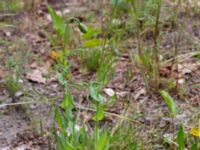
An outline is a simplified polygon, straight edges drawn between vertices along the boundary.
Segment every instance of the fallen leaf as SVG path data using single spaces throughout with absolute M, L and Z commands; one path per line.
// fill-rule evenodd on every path
M 38 67 L 32 70 L 31 72 L 27 73 L 26 78 L 27 79 L 31 81 L 39 83 L 44 83 L 42 84 L 46 83 L 46 80 L 45 75 L 49 74 L 48 73 L 48 70 L 50 66 L 50 63 L 49 62 L 40 67 Z
M 27 74 L 26 78 L 31 81 L 39 83 L 44 83 L 42 84 L 46 83 L 46 80 L 43 76 L 43 74 L 40 70 L 36 69 L 31 72 Z
M 15 97 L 21 97 L 23 94 L 23 92 L 21 91 L 19 91 L 15 93 Z
M 136 100 L 142 95 L 146 94 L 146 92 L 145 88 L 140 89 L 135 95 L 134 98 Z
M 115 95 L 115 93 L 113 89 L 109 88 L 105 88 L 104 91 L 107 95 L 111 97 Z
M 127 94 L 128 96 L 128 91 L 123 91 L 115 93 L 118 95 L 116 96 L 125 97 Z
M 183 74 L 181 75 L 190 74 L 194 71 L 198 69 L 199 65 L 198 63 L 189 63 L 185 64 L 178 64 L 178 69 L 179 73 Z

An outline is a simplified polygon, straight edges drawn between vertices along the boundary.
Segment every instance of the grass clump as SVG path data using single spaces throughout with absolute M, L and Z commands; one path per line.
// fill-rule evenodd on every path
M 22 0 L 3 0 L 1 1 L 0 2 L 0 12 L 11 12 L 15 13 L 21 11 L 23 8 L 23 4 Z

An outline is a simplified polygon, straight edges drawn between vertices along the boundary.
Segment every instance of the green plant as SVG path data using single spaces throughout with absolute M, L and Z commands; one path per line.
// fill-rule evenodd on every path
M 177 135 L 177 142 L 179 146 L 179 150 L 184 150 L 185 146 L 184 142 L 185 144 L 185 135 L 183 126 L 182 123 L 179 127 L 179 129 Z
M 56 30 L 57 36 L 54 38 L 48 34 L 49 39 L 55 50 L 57 50 L 59 45 L 63 46 L 62 47 L 62 49 L 65 53 L 69 53 L 67 46 L 69 46 L 70 38 L 69 38 L 72 34 L 70 28 L 70 24 L 75 23 L 75 24 L 79 29 L 82 33 L 86 33 L 88 29 L 87 28 L 87 27 L 76 18 L 75 17 L 69 18 L 66 20 L 65 20 L 60 16 L 49 6 L 48 5 L 48 10 L 51 16 L 52 20 L 53 26 Z M 56 43 L 57 39 L 56 41 L 57 38 L 59 41 L 59 43 Z
M 160 82 L 159 77 L 159 70 L 160 66 L 159 59 L 159 46 L 158 42 L 159 30 L 159 22 L 161 10 L 162 0 L 149 0 L 145 1 L 139 1 L 141 2 L 135 1 L 127 1 L 131 4 L 131 8 L 129 12 L 131 19 L 134 23 L 134 26 L 136 29 L 137 46 L 138 56 L 137 61 L 140 62 L 140 69 L 146 83 L 147 90 L 149 90 L 152 85 L 151 83 L 154 82 L 154 87 L 157 91 L 158 90 Z M 152 28 L 153 32 L 153 46 L 152 48 L 147 48 L 149 49 L 151 50 L 148 55 L 143 49 L 148 49 L 146 48 L 143 48 L 142 43 L 141 34 L 145 27 L 147 27 Z M 145 66 L 147 61 L 152 63 L 147 66 Z M 144 67 L 149 67 L 147 68 Z M 147 69 L 148 71 L 145 70 Z
M 105 102 L 103 97 L 100 93 L 99 95 L 99 91 L 101 87 L 101 85 L 99 86 L 100 85 L 95 86 L 94 84 L 90 83 L 89 86 L 89 93 L 93 100 L 96 108 L 96 112 L 94 116 L 93 117 L 94 122 L 95 120 L 95 124 L 94 139 L 94 149 L 97 150 L 105 150 L 109 148 L 109 137 L 107 132 L 105 131 L 100 131 L 99 121 L 103 120 L 104 116 L 104 110 L 103 112 L 104 106 L 104 104 Z
M 92 108 L 84 108 L 85 110 L 89 110 L 94 112 L 89 124 L 89 130 L 87 130 L 87 123 L 81 121 L 81 117 L 76 110 L 84 107 L 79 107 L 75 101 L 70 91 L 72 87 L 70 82 L 66 76 L 70 76 L 70 63 L 68 63 L 68 58 L 71 54 L 68 49 L 70 43 L 66 42 L 61 49 L 61 58 L 56 65 L 57 66 L 56 71 L 58 79 L 63 91 L 63 100 L 60 106 L 55 105 L 55 109 L 54 114 L 55 118 L 54 131 L 54 139 L 58 150 L 69 149 L 93 149 L 97 150 L 118 149 L 141 149 L 146 148 L 143 144 L 136 132 L 137 128 L 132 124 L 128 122 L 123 122 L 124 117 L 126 119 L 126 115 L 122 117 L 123 119 L 113 125 L 109 126 L 103 120 L 106 115 L 111 113 L 104 111 L 106 110 L 110 99 L 106 99 L 102 93 L 104 87 L 108 84 L 113 68 L 115 59 L 114 55 L 115 53 L 115 49 L 120 41 L 121 35 L 109 34 L 114 33 L 120 28 L 114 20 L 115 25 L 113 27 L 114 13 L 113 13 L 108 23 L 106 30 L 102 33 L 102 31 L 98 29 L 88 28 L 86 33 L 85 27 L 80 24 L 76 24 L 78 21 L 75 19 L 69 19 L 68 23 L 60 21 L 65 27 L 69 28 L 68 24 L 75 23 L 80 30 L 83 32 L 82 38 L 83 42 L 81 46 L 74 50 L 74 54 L 79 51 L 81 64 L 90 71 L 94 71 L 96 74 L 96 80 L 84 84 L 88 89 L 88 94 L 89 96 L 87 100 L 91 100 L 91 104 Z M 144 55 L 139 61 L 144 70 L 148 68 L 144 74 L 150 82 L 154 72 L 152 57 L 152 48 L 144 48 L 142 52 Z M 62 31 L 62 25 L 54 25 L 54 26 L 63 40 L 60 41 L 65 42 L 65 38 L 62 34 L 64 31 L 64 35 L 68 35 L 68 29 Z M 112 9 L 116 9 L 116 2 Z M 99 38 L 99 33 L 104 34 Z M 77 84 L 74 80 L 72 84 Z M 82 125 L 77 127 L 77 124 Z M 116 113 L 115 116 L 119 116 Z
M 113 53 L 111 52 L 107 52 L 106 55 L 100 65 L 97 71 L 97 82 L 100 83 L 105 86 L 106 85 L 107 85 L 109 81 L 112 77 L 114 71 L 114 67 L 115 57 L 113 57 Z
M 56 64 L 55 67 L 57 74 L 58 80 L 61 86 L 63 91 L 66 91 L 63 96 L 64 97 L 60 107 L 55 106 L 54 116 L 56 121 L 54 125 L 54 132 L 53 132 L 56 145 L 58 150 L 69 149 L 87 149 L 104 150 L 108 149 L 109 145 L 109 137 L 107 132 L 101 130 L 99 123 L 104 117 L 104 101 L 103 97 L 100 93 L 100 91 L 103 87 L 108 82 L 106 77 L 109 73 L 112 66 L 113 61 L 113 57 L 112 53 L 105 51 L 106 47 L 106 41 L 104 41 L 103 49 L 101 46 L 102 44 L 98 39 L 94 38 L 95 33 L 89 30 L 81 23 L 75 18 L 71 18 L 64 22 L 62 18 L 56 14 L 54 10 L 49 7 L 49 11 L 51 15 L 55 29 L 57 30 L 57 34 L 61 36 L 61 40 L 63 41 L 63 47 L 61 55 Z M 76 107 L 72 96 L 69 89 L 69 82 L 66 81 L 66 76 L 70 76 L 70 65 L 67 61 L 70 54 L 69 50 L 67 48 L 69 44 L 66 35 L 69 35 L 69 24 L 75 23 L 80 30 L 80 31 L 84 33 L 83 36 L 86 40 L 84 44 L 84 48 L 80 48 L 83 50 L 82 61 L 85 63 L 89 69 L 94 69 L 98 72 L 97 87 L 93 85 L 97 84 L 89 84 L 89 94 L 93 101 L 95 108 L 96 112 L 93 118 L 95 124 L 95 128 L 93 133 L 87 132 L 84 124 L 82 125 L 80 130 L 77 130 L 76 127 L 79 120 L 76 119 L 80 117 L 75 117 L 73 111 Z M 91 56 L 90 54 L 92 47 L 96 51 L 92 51 Z M 104 58 L 102 57 L 102 53 L 106 57 Z M 87 63 L 91 64 L 89 68 Z M 56 48 L 56 45 L 53 46 Z M 56 127 L 58 124 L 58 128 Z
M 57 131 L 56 126 L 55 124 L 54 129 L 54 134 L 55 140 L 57 147 L 57 149 L 61 150 L 70 149 L 78 149 L 84 146 L 84 139 L 82 142 L 81 138 L 87 138 L 86 135 L 84 128 L 80 130 L 76 127 L 75 120 L 72 110 L 74 107 L 73 97 L 69 91 L 66 91 L 66 93 L 61 105 L 62 110 L 60 108 L 56 107 L 55 108 L 55 118 L 59 128 Z M 65 111 L 62 111 L 63 109 Z
M 68 58 L 71 54 L 72 56 L 73 51 L 68 50 L 70 49 L 70 38 L 72 33 L 70 29 L 70 24 L 76 23 L 75 24 L 79 29 L 82 33 L 86 33 L 88 29 L 87 28 L 87 27 L 76 18 L 73 17 L 66 20 L 66 21 L 60 16 L 49 6 L 48 5 L 48 10 L 51 16 L 53 27 L 55 28 L 56 32 L 56 37 L 52 36 L 47 33 L 49 40 L 54 48 L 53 55 L 56 56 L 56 60 L 57 62 L 58 63 L 54 64 L 54 69 L 58 71 L 56 72 L 62 72 L 62 77 L 63 79 L 68 78 L 70 78 L 70 72 L 69 70 L 71 65 L 68 61 Z M 59 43 L 57 41 L 58 39 Z
M 15 13 L 21 10 L 23 7 L 22 2 L 21 4 L 20 0 L 2 0 L 0 3 L 0 11 L 7 12 L 11 12 Z
M 16 53 L 14 53 L 11 57 L 10 55 L 5 63 L 6 64 L 5 66 L 7 70 L 8 70 L 11 75 L 6 76 L 4 80 L 4 84 L 6 88 L 13 100 L 14 103 L 15 101 L 15 96 L 16 92 L 17 92 L 22 89 L 22 87 L 20 81 L 21 78 L 24 72 L 25 72 L 23 68 L 26 63 L 29 56 L 30 55 L 29 52 L 28 53 L 25 45 L 24 47 L 24 41 L 20 41 L 20 39 L 17 44 L 20 44 L 18 45 L 17 45 L 16 49 L 17 51 L 20 47 L 22 52 L 14 54 Z
M 160 93 L 166 104 L 170 112 L 170 115 L 173 117 L 175 117 L 177 113 L 177 108 L 176 103 L 175 103 L 173 98 L 171 97 L 169 93 L 163 90 L 160 92 Z
M 138 140 L 139 138 L 137 136 L 137 128 L 134 126 L 135 125 L 129 122 L 125 122 L 123 123 L 119 126 L 118 127 L 114 133 L 112 137 L 111 135 L 110 143 L 111 143 L 110 149 L 115 149 L 119 150 L 123 149 L 132 150 L 140 149 L 140 148 L 142 144 L 142 140 Z
M 187 134 L 186 133 L 184 130 L 184 128 L 182 124 L 181 125 L 180 123 L 179 128 L 177 135 L 177 140 L 178 148 L 179 150 L 183 150 L 187 148 L 191 150 L 198 150 L 200 148 L 199 143 L 199 141 L 198 136 L 192 132 L 190 133 L 194 136 L 196 136 L 198 137 L 194 137 L 194 138 L 190 136 Z M 191 129 L 191 132 L 193 129 L 195 128 Z M 197 130 L 199 130 L 198 128 Z
M 18 79 L 15 78 L 17 77 L 9 76 L 5 78 L 4 84 L 6 88 L 9 93 L 9 94 L 12 98 L 14 103 L 15 99 L 15 95 L 17 91 L 18 92 L 20 89 L 20 84 Z
M 155 67 L 153 64 L 151 57 L 151 49 L 142 49 L 141 52 L 142 50 L 142 54 L 141 56 L 137 55 L 135 55 L 135 58 L 134 56 L 136 62 L 139 66 L 144 80 L 145 82 L 146 88 L 149 92 L 151 87 L 150 86 L 152 85 L 153 71 Z
M 99 58 L 100 60 L 101 50 L 98 48 L 95 48 L 91 49 L 85 49 L 81 50 L 80 55 L 82 68 L 86 68 L 89 71 L 96 72 L 98 69 L 100 65 Z
M 103 97 L 98 93 L 97 89 L 93 87 L 94 86 L 90 84 L 89 88 L 90 94 L 95 103 L 96 111 L 95 116 L 94 114 L 93 119 L 95 122 L 95 128 L 93 134 L 88 132 L 85 127 L 84 123 L 80 123 L 83 125 L 79 126 L 77 125 L 78 121 L 74 115 L 73 109 L 77 108 L 76 107 L 74 103 L 74 99 L 69 90 L 67 90 L 65 94 L 62 102 L 59 108 L 56 105 L 54 111 L 56 123 L 54 124 L 54 132 L 53 132 L 55 139 L 56 145 L 58 150 L 72 149 L 72 150 L 76 149 L 78 150 L 91 149 L 100 150 L 104 150 L 108 149 L 109 144 L 108 146 L 109 138 L 108 134 L 106 131 L 102 131 L 100 130 L 99 121 L 101 121 L 104 117 L 103 104 Z M 56 128 L 56 124 L 58 125 L 58 128 Z

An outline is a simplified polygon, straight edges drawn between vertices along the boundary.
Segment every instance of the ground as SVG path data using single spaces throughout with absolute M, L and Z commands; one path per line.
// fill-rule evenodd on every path
M 62 90 L 51 68 L 51 65 L 53 61 L 49 54 L 52 49 L 50 42 L 44 33 L 52 30 L 50 17 L 43 3 L 38 2 L 32 9 L 22 11 L 7 17 L 0 17 L 0 58 L 2 61 L 0 63 L 0 149 L 48 149 L 49 143 L 49 136 L 53 119 L 52 108 L 51 104 L 55 101 L 59 103 L 62 99 Z M 177 78 L 178 71 L 180 91 L 171 90 L 170 93 L 176 102 L 179 112 L 174 120 L 169 117 L 167 107 L 161 96 L 155 92 L 148 92 L 139 67 L 137 63 L 133 61 L 130 51 L 136 53 L 136 39 L 129 36 L 120 42 L 118 50 L 120 54 L 116 59 L 113 76 L 103 91 L 109 100 L 109 90 L 114 91 L 117 97 L 115 104 L 107 109 L 108 114 L 104 121 L 113 124 L 117 121 L 119 116 L 132 117 L 134 126 L 140 126 L 142 131 L 144 131 L 144 137 L 148 136 L 152 134 L 152 139 L 147 138 L 146 144 L 159 141 L 159 135 L 165 134 L 173 137 L 176 133 L 177 125 L 182 123 L 188 132 L 191 128 L 197 124 L 196 116 L 200 113 L 200 90 L 199 86 L 200 80 L 200 62 L 198 57 L 200 46 L 200 14 L 192 11 L 183 9 L 179 16 L 180 19 L 185 28 L 183 29 L 173 28 L 170 23 L 163 27 L 160 32 L 164 34 L 160 40 L 162 58 L 164 59 L 159 71 L 164 85 L 172 78 Z M 66 13 L 66 16 L 75 16 L 83 20 L 87 25 L 91 24 L 100 26 L 101 11 L 99 13 L 99 6 L 87 1 L 78 1 L 66 0 L 64 6 L 62 1 L 51 5 L 58 10 L 62 8 Z M 88 95 L 86 89 L 73 89 L 72 92 L 79 111 L 84 119 L 90 123 L 93 111 L 84 110 L 93 106 L 87 100 Z M 72 71 L 73 78 L 77 82 L 89 82 L 95 78 L 95 74 L 91 72 L 87 73 L 83 70 L 81 70 L 79 58 L 72 57 L 71 60 L 74 64 Z M 2 84 L 6 78 L 19 72 L 20 74 L 20 88 L 11 96 L 12 90 L 9 84 Z M 178 68 L 171 68 L 173 48 L 173 38 L 177 35 L 178 59 Z M 144 45 L 151 45 L 152 39 L 151 30 L 146 29 L 142 36 Z M 95 14 L 96 18 L 90 21 L 88 16 L 91 16 Z M 15 63 L 24 60 L 22 65 Z M 20 71 L 15 68 L 20 65 Z M 165 1 L 166 6 L 170 1 Z M 6 105 L 12 103 L 14 105 Z

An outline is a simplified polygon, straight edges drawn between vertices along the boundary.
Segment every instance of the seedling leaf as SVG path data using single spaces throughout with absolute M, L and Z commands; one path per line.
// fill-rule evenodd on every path
M 177 112 L 177 108 L 176 104 L 173 99 L 169 94 L 169 93 L 163 90 L 163 91 L 160 92 L 161 95 L 167 105 L 170 112 L 173 118 L 174 117 L 175 117 Z
M 59 32 L 59 34 L 63 36 L 65 33 L 65 25 L 63 20 L 61 16 L 57 15 L 57 13 L 49 6 L 47 7 L 52 19 L 53 25 L 55 29 Z
M 56 121 L 61 129 L 63 129 L 64 128 L 62 115 L 60 113 L 58 109 L 56 107 L 55 112 L 55 117 Z
M 105 133 L 101 133 L 103 134 L 101 135 L 99 140 L 98 141 L 97 145 L 96 146 L 96 150 L 105 150 L 107 146 L 108 140 L 108 136 L 106 132 L 103 132 Z
M 68 108 L 71 109 L 74 107 L 73 101 L 74 101 L 72 96 L 70 92 L 68 91 L 67 91 L 63 100 L 61 104 L 61 108 L 66 109 Z
M 179 150 L 184 150 L 185 145 L 184 144 L 185 137 L 183 125 L 181 124 L 179 127 L 177 138 L 177 141 L 179 146 Z
M 99 104 L 99 106 L 95 115 L 94 117 L 93 115 L 93 120 L 98 121 L 104 120 L 103 119 L 104 117 L 103 104 Z
M 98 90 L 93 86 L 95 85 L 90 84 L 89 87 L 89 93 L 90 95 L 93 99 L 94 100 L 97 102 L 103 103 L 103 96 L 101 96 L 98 92 Z

